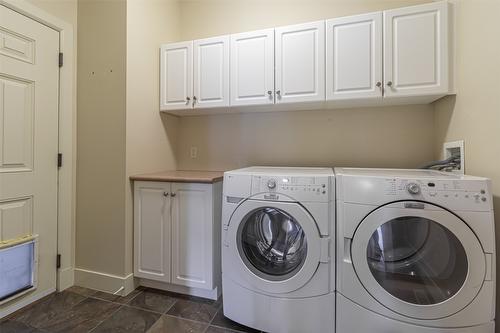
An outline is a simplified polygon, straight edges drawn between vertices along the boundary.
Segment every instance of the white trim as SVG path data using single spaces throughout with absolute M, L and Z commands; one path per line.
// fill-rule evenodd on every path
M 134 290 L 136 285 L 134 279 L 134 277 L 132 273 L 124 277 L 105 273 L 99 272 L 76 268 L 74 271 L 75 283 L 76 285 L 113 294 L 118 294 L 122 296 L 125 296 Z M 117 293 L 122 287 L 123 289 L 121 292 Z
M 222 292 L 220 286 L 218 286 L 211 290 L 184 286 L 167 283 L 152 280 L 144 279 L 139 279 L 139 285 L 141 286 L 163 290 L 187 295 L 205 298 L 215 300 L 219 298 Z
M 60 69 L 59 86 L 59 151 L 64 157 L 63 166 L 59 169 L 58 182 L 58 251 L 62 259 L 62 266 L 57 273 L 57 290 L 61 291 L 74 284 L 72 271 L 74 266 L 75 250 L 75 223 L 76 145 L 76 101 L 73 96 L 74 78 L 74 65 L 73 25 L 53 16 L 24 0 L 0 0 L 0 4 L 45 25 L 59 32 L 60 36 L 60 52 L 64 52 L 64 66 Z
M 30 304 L 51 294 L 55 292 L 57 290 L 54 288 L 52 288 L 48 290 L 34 295 L 35 296 L 24 298 L 20 301 L 14 304 L 13 306 L 7 307 L 3 310 L 0 310 L 0 319 L 5 317 Z

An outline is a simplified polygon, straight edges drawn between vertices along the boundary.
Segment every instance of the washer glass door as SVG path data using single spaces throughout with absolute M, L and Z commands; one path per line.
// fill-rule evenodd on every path
M 302 266 L 307 256 L 307 241 L 305 232 L 297 220 L 292 216 L 286 212 L 280 209 L 272 207 L 263 207 L 248 213 L 240 225 L 238 232 L 238 247 L 240 254 L 248 268 L 255 274 L 268 280 L 284 280 L 296 274 Z
M 409 303 L 427 305 L 440 303 L 454 296 L 464 284 L 468 271 L 468 262 L 465 250 L 456 236 L 445 227 L 431 219 L 415 216 L 402 216 L 390 220 L 379 226 L 373 233 L 369 241 L 367 249 L 367 260 L 371 272 L 379 284 L 392 295 Z

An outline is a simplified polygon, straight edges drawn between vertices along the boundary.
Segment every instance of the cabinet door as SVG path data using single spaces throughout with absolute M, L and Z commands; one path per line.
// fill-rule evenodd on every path
M 327 20 L 326 25 L 326 88 L 327 100 L 334 100 L 382 97 L 382 11 L 377 13 Z
M 173 193 L 172 204 L 172 283 L 190 287 L 194 287 L 208 289 L 213 289 L 213 274 L 212 270 L 213 260 L 213 222 L 212 193 L 212 185 L 208 184 L 176 183 L 172 183 L 172 190 Z
M 276 103 L 308 102 L 309 101 L 321 101 L 325 100 L 325 22 L 321 21 L 297 25 L 278 28 L 276 30 Z
M 194 41 L 194 89 L 193 104 L 194 108 L 217 107 L 229 106 L 229 36 L 217 37 Z
M 170 183 L 142 182 L 135 182 L 134 187 L 134 275 L 137 277 L 166 282 L 170 282 L 171 271 L 170 267 L 171 250 L 171 215 L 170 208 L 171 200 L 169 196 L 170 188 Z
M 242 105 L 257 105 L 274 104 L 274 29 L 268 29 L 257 31 L 231 35 L 230 71 L 231 79 L 231 86 L 230 90 L 231 98 L 231 105 L 237 106 Z
M 160 110 L 169 110 L 188 109 L 192 108 L 193 76 L 193 41 L 184 42 L 162 45 L 161 49 L 160 68 Z
M 392 97 L 445 94 L 449 92 L 448 25 L 448 5 L 445 1 L 386 11 L 384 13 L 384 64 L 385 96 Z

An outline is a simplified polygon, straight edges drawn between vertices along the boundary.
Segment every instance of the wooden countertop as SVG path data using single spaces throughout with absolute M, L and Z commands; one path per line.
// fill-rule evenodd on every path
M 165 171 L 161 172 L 136 175 L 131 176 L 130 179 L 134 181 L 148 181 L 171 182 L 201 183 L 209 183 L 209 184 L 217 182 L 222 181 L 223 177 L 223 172 L 217 171 Z

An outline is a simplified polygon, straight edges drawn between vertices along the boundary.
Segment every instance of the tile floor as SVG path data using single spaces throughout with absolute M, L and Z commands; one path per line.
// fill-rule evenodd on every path
M 65 291 L 52 294 L 27 307 L 20 310 L 4 319 L 0 319 L 0 333 L 31 333 L 88 332 L 98 333 L 105 332 L 119 333 L 123 332 L 174 333 L 218 333 L 259 332 L 238 324 L 224 317 L 222 310 L 222 300 L 214 301 L 147 288 L 139 288 L 126 297 L 117 296 L 80 287 L 72 287 Z

